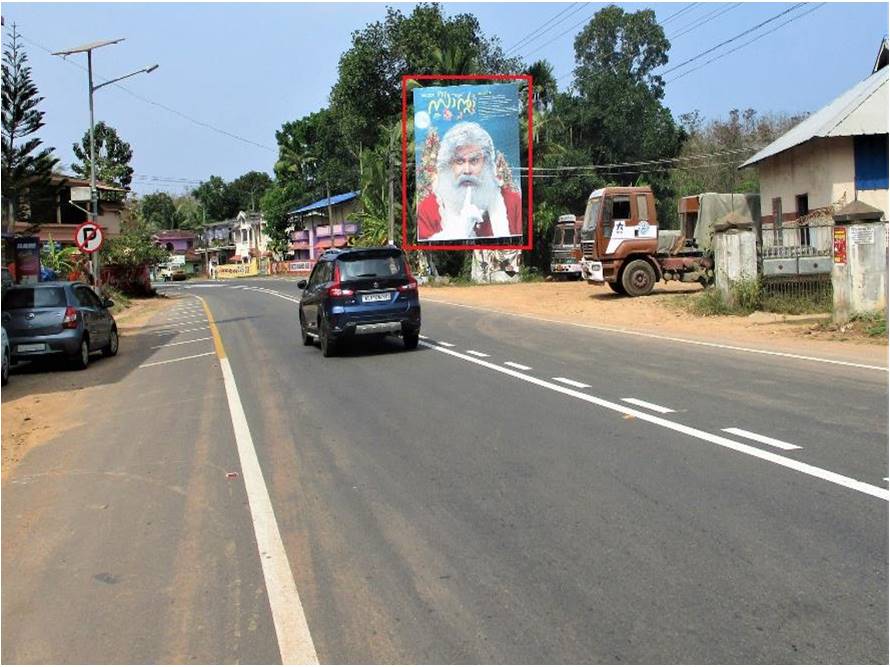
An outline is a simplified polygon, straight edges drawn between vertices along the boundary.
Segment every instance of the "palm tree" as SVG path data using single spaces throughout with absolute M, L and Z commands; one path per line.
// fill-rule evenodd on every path
M 551 109 L 557 93 L 557 82 L 554 76 L 553 68 L 551 64 L 545 60 L 538 60 L 530 65 L 525 72 L 533 77 L 533 93 L 535 108 L 542 111 Z

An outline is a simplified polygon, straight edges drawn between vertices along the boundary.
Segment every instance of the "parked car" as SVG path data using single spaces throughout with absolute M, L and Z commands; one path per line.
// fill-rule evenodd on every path
M 118 351 L 119 340 L 116 322 L 108 310 L 114 303 L 108 299 L 101 299 L 88 284 L 78 282 L 49 282 L 30 285 L 19 285 L 9 288 L 2 300 L 2 323 L 8 334 L 12 361 L 44 357 L 49 355 L 64 356 L 77 368 L 83 369 L 88 366 L 91 352 L 101 351 L 104 356 L 114 356 Z
M 340 343 L 357 336 L 396 334 L 401 335 L 406 349 L 415 349 L 418 344 L 421 325 L 421 311 L 417 285 L 403 252 L 395 246 L 326 251 L 318 260 L 308 280 L 300 280 L 297 285 L 304 290 L 299 307 L 301 334 L 304 345 L 312 345 L 317 338 L 324 357 L 332 356 Z
M 11 356 L 9 342 L 5 328 L 0 327 L 0 331 L 2 331 L 2 370 L 0 370 L 0 384 L 5 386 L 8 382 L 11 364 Z

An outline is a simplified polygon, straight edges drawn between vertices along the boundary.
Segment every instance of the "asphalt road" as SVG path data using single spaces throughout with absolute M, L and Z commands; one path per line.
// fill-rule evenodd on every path
M 888 662 L 888 383 L 886 371 L 582 329 L 425 302 L 422 348 L 405 353 L 398 339 L 358 344 L 331 360 L 299 342 L 294 281 L 256 280 L 168 287 L 185 319 L 166 317 L 150 331 L 164 342 L 109 388 L 105 415 L 74 440 L 69 436 L 34 450 L 3 489 L 3 662 L 276 662 L 282 636 L 301 627 L 282 625 L 269 584 L 268 549 L 256 525 L 254 500 L 239 459 L 244 431 L 234 428 L 220 367 L 195 296 L 205 298 L 219 330 L 283 547 L 315 653 L 322 663 L 882 663 Z

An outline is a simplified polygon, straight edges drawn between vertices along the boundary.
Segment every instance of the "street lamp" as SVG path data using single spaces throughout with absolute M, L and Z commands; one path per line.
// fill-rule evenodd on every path
M 156 64 L 97 85 L 93 85 L 92 64 L 92 50 L 122 42 L 125 38 L 111 40 L 99 41 L 60 51 L 52 54 L 64 57 L 74 54 L 83 52 L 87 53 L 88 67 L 90 124 L 90 164 L 91 220 L 94 224 L 98 224 L 98 194 L 96 183 L 95 141 L 94 132 L 94 112 L 93 93 L 100 88 L 141 73 L 150 73 L 159 67 Z M 98 253 L 93 253 L 93 269 L 95 285 L 99 287 L 100 281 Z

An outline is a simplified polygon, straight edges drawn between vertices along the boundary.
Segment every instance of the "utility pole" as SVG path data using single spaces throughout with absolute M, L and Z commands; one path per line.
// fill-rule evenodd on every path
M 88 64 L 88 81 L 90 125 L 89 129 L 90 143 L 90 176 L 91 206 L 89 214 L 90 220 L 93 224 L 98 225 L 98 193 L 96 180 L 95 138 L 94 121 L 94 108 L 93 95 L 95 91 L 103 87 L 141 73 L 150 73 L 159 67 L 156 64 L 97 85 L 93 85 L 92 58 L 92 51 L 105 46 L 112 45 L 122 42 L 124 38 L 100 41 L 61 51 L 51 54 L 65 57 L 77 53 L 86 52 Z M 91 256 L 95 287 L 99 287 L 101 282 L 99 252 L 94 252 Z
M 329 181 L 330 180 L 326 179 L 326 185 L 327 205 L 329 228 L 329 234 L 331 249 L 335 248 L 334 247 L 334 232 L 332 210 L 330 189 L 329 185 Z

